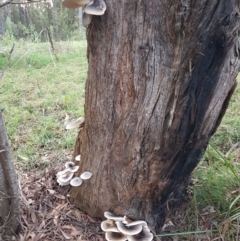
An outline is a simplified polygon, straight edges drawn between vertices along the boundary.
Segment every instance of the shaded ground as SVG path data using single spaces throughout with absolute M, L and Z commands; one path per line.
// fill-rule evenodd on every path
M 62 160 L 71 159 L 71 153 L 69 152 L 64 156 L 58 153 L 47 155 L 38 162 L 38 166 L 30 172 L 22 169 L 24 166 L 19 167 L 24 174 L 19 174 L 19 181 L 21 185 L 21 223 L 22 229 L 19 235 L 15 240 L 24 241 L 36 241 L 40 240 L 47 241 L 70 240 L 101 241 L 105 240 L 104 233 L 100 228 L 100 221 L 91 217 L 72 206 L 69 201 L 69 186 L 61 187 L 57 184 L 55 176 L 64 164 Z M 239 225 L 232 226 L 232 223 L 223 224 L 223 228 L 220 230 L 217 228 L 218 216 L 216 211 L 213 206 L 206 206 L 201 212 L 196 214 L 190 204 L 192 196 L 190 186 L 190 193 L 182 206 L 172 210 L 168 206 L 167 211 L 168 213 L 161 237 L 155 236 L 154 240 L 159 241 L 166 241 L 170 240 L 174 241 L 183 240 L 199 241 L 212 240 L 240 240 L 238 236 L 239 229 Z M 51 162 L 50 167 L 40 171 L 45 162 Z M 231 227 L 231 233 L 229 236 L 230 225 Z M 193 223 L 189 226 L 189 221 Z M 54 164 L 58 161 L 58 165 Z
M 84 240 L 99 241 L 104 240 L 103 233 L 100 229 L 99 220 L 95 220 L 73 207 L 69 202 L 69 198 L 68 194 L 69 186 L 61 187 L 57 184 L 55 176 L 60 169 L 61 168 L 47 168 L 45 171 L 33 170 L 29 173 L 19 175 L 21 186 L 21 221 L 22 229 L 18 239 L 20 241 L 35 241 L 42 240 L 46 241 L 55 240 L 55 241 L 62 240 Z M 53 156 L 49 158 L 55 158 Z

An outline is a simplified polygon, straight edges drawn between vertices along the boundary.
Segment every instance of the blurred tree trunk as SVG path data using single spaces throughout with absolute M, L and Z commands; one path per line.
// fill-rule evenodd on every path
M 52 22 L 54 29 L 54 33 L 55 41 L 59 42 L 60 41 L 59 28 L 59 24 L 60 20 L 59 19 L 59 15 L 58 11 L 59 11 L 57 3 L 58 3 L 57 1 L 53 1 L 52 13 L 53 19 L 52 17 Z
M 25 13 L 25 8 L 20 5 L 18 5 L 19 14 L 19 18 L 22 25 L 23 24 L 24 26 L 25 22 L 25 15 L 24 17 Z
M 29 30 L 31 25 L 31 20 L 30 11 L 28 5 L 29 4 L 26 4 L 25 9 L 25 16 L 26 26 Z
M 236 85 L 236 78 L 240 65 L 239 56 L 238 34 L 240 29 L 239 2 L 234 0 L 197 0 L 193 1 L 165 0 L 124 0 L 114 1 L 106 0 L 107 8 L 106 14 L 100 17 L 95 16 L 87 32 L 89 66 L 86 87 L 85 112 L 85 124 L 78 137 L 75 148 L 75 155 L 81 153 L 82 159 L 79 172 L 88 171 L 93 172 L 93 177 L 78 188 L 73 188 L 71 192 L 72 202 L 78 207 L 95 217 L 102 217 L 104 211 L 111 211 L 118 215 L 126 215 L 133 219 L 145 219 L 157 231 L 164 222 L 166 202 L 181 200 L 184 196 L 190 175 L 203 155 L 209 140 L 222 119 Z
M 19 189 L 15 171 L 13 161 L 13 159 L 9 145 L 5 127 L 2 116 L 2 110 L 0 110 L 0 239 L 2 236 L 3 240 L 12 240 L 10 236 L 16 234 L 19 228 L 20 224 L 19 212 L 20 206 L 19 193 Z
M 0 10 L 0 35 L 3 36 L 5 35 L 5 31 L 3 19 L 3 11 Z

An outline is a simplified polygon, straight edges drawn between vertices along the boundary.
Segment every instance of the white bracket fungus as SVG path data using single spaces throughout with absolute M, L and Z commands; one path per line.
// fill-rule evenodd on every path
M 75 161 L 80 161 L 81 159 L 81 155 L 79 155 L 75 157 Z
M 123 221 L 124 219 L 124 217 L 120 217 L 116 216 L 110 212 L 104 212 L 104 217 L 105 217 L 110 220 L 117 221 Z
M 69 171 L 68 169 L 64 169 L 63 171 L 59 171 L 56 175 L 57 179 L 58 178 L 61 176 L 63 176 L 66 172 L 70 172 Z
M 62 3 L 63 6 L 67 8 L 74 9 L 82 7 L 83 8 L 82 21 L 83 26 L 86 28 L 88 27 L 92 20 L 92 15 L 102 15 L 105 13 L 106 9 L 106 3 L 102 0 L 63 0 Z M 73 129 L 78 127 L 83 124 L 85 118 L 81 117 L 78 119 L 77 120 L 67 124 L 66 129 Z M 79 119 L 82 118 L 83 118 L 83 123 L 82 121 L 81 123 L 82 119 Z
M 82 184 L 82 179 L 78 177 L 73 178 L 70 182 L 70 185 L 72 186 L 76 186 L 74 187 L 79 186 Z
M 59 176 L 57 173 L 57 177 L 58 175 L 57 182 L 60 184 L 58 185 L 64 186 L 69 185 L 70 182 L 74 174 L 73 172 L 68 171 L 63 174 Z
M 134 221 L 132 221 L 125 216 L 123 217 L 118 217 L 109 212 L 104 212 L 104 216 L 108 219 L 101 223 L 101 229 L 106 232 L 105 235 L 106 239 L 110 241 L 127 241 L 125 240 L 132 241 L 149 241 L 153 240 L 153 235 L 148 227 L 146 222 L 142 220 Z
M 106 232 L 105 236 L 108 241 L 126 241 L 127 239 L 127 238 L 124 234 L 117 232 L 119 233 L 115 232 Z
M 70 122 L 66 125 L 66 129 L 69 130 L 74 129 L 79 127 L 83 124 L 85 120 L 84 117 L 81 117 L 77 119 L 71 122 Z
M 89 3 L 89 4 L 85 6 L 84 11 L 89 14 L 94 15 L 103 15 L 105 12 L 106 8 L 106 4 L 105 4 L 104 0 L 94 0 Z
M 142 227 L 142 231 L 138 234 L 130 236 L 128 234 L 127 237 L 128 241 L 151 241 L 153 238 L 153 234 L 151 233 L 149 227 L 148 229 L 148 225 L 147 227 L 146 225 Z
M 63 171 L 59 171 L 56 175 L 57 179 L 57 182 L 62 186 L 70 185 L 76 187 L 81 185 L 83 181 L 88 179 L 91 178 L 92 174 L 91 172 L 85 172 L 80 175 L 80 177 L 77 177 L 73 178 L 74 173 L 78 171 L 79 167 L 80 166 L 76 166 L 74 162 L 66 162 L 65 164 L 65 168 Z M 75 158 L 75 159 L 79 158 L 80 161 L 80 155 Z
M 141 225 L 146 226 L 147 226 L 147 225 L 146 221 L 140 220 L 136 221 L 132 221 L 128 223 L 126 223 L 126 226 L 129 227 L 141 224 Z
M 85 172 L 81 174 L 80 177 L 81 179 L 86 180 L 90 178 L 91 178 L 92 174 L 91 172 Z
M 124 224 L 123 222 L 117 221 L 116 223 L 118 230 L 122 233 L 126 235 L 135 235 L 141 232 L 142 230 L 142 225 L 140 224 L 132 226 L 129 227 Z
M 72 179 L 74 174 L 79 168 L 79 166 L 74 166 L 76 165 L 72 162 L 67 162 L 65 165 L 65 169 L 63 171 L 59 171 L 56 175 L 57 179 L 57 183 L 58 181 L 59 185 L 64 186 L 69 185 L 71 180 Z
M 68 162 L 65 164 L 65 168 L 71 172 L 75 172 L 74 173 L 78 171 L 79 167 L 80 166 L 76 166 L 74 162 Z
M 101 229 L 106 232 L 110 231 L 111 232 L 119 232 L 119 231 L 116 225 L 115 221 L 108 219 L 104 221 L 101 223 Z

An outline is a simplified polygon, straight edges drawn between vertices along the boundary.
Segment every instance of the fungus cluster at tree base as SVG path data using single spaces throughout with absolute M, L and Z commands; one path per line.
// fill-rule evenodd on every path
M 76 186 L 80 186 L 83 182 L 83 180 L 86 180 L 92 177 L 92 173 L 87 171 L 87 172 L 82 173 L 79 177 L 74 177 L 73 179 L 74 173 L 78 171 L 79 167 L 74 164 L 74 162 L 68 162 L 65 164 L 65 168 L 63 171 L 59 171 L 56 175 L 58 184 L 62 186 L 70 185 L 76 187 Z M 75 158 L 75 159 L 78 158 L 80 162 L 80 155 Z
M 127 241 L 125 240 L 132 241 L 150 241 L 153 239 L 153 235 L 150 231 L 146 222 L 142 220 L 136 221 L 132 221 L 125 216 L 123 217 L 118 217 L 109 212 L 104 212 L 104 216 L 108 219 L 101 223 L 101 229 L 105 232 L 105 238 L 109 241 Z
M 92 15 L 102 15 L 105 13 L 106 9 L 106 5 L 104 1 L 104 0 L 63 0 L 62 3 L 63 6 L 67 8 L 74 9 L 82 7 L 83 8 L 82 23 L 85 28 L 87 28 L 91 22 L 92 20 Z

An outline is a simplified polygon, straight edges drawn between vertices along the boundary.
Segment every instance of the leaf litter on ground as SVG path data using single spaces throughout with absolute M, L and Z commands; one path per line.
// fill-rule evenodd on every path
M 21 196 L 21 231 L 15 240 L 22 241 L 58 241 L 62 240 L 83 241 L 102 241 L 106 240 L 100 226 L 101 221 L 93 218 L 82 212 L 69 203 L 69 186 L 61 187 L 56 183 L 56 173 L 60 170 L 55 166 L 62 166 L 61 162 L 58 160 L 58 165 L 52 165 L 47 168 L 43 171 L 37 165 L 37 168 L 28 172 L 24 171 L 23 174 L 18 174 Z M 184 240 L 199 241 L 220 240 L 231 241 L 227 236 L 231 233 L 230 237 L 234 236 L 239 238 L 238 234 L 240 225 L 231 221 L 223 223 L 220 222 L 215 206 L 207 205 L 195 213 L 193 209 L 188 207 L 193 197 L 189 194 L 186 194 L 186 201 L 176 208 L 172 208 L 170 204 L 166 211 L 167 213 L 164 227 L 161 233 L 157 233 L 154 240 L 159 241 L 176 241 Z M 59 159 L 52 155 L 46 155 L 51 164 L 54 163 L 53 159 Z M 72 156 L 67 153 L 66 157 Z
M 53 168 L 49 169 L 48 168 L 43 172 L 31 170 L 31 173 L 23 174 L 20 175 L 21 208 L 21 231 L 17 238 L 20 241 L 36 241 L 40 240 L 44 241 L 53 240 L 57 241 L 64 240 L 76 240 L 103 241 L 103 233 L 100 228 L 100 221 L 88 216 L 70 204 L 68 195 L 69 187 L 60 187 L 55 180 L 55 175 L 59 170 Z

